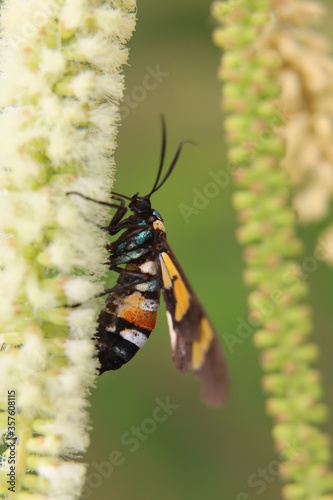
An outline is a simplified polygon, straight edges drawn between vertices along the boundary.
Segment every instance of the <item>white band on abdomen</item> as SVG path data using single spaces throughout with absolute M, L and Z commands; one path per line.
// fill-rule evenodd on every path
M 119 334 L 121 337 L 130 342 L 134 344 L 138 347 L 141 348 L 146 343 L 147 339 L 146 335 L 136 330 L 132 329 L 123 329 Z

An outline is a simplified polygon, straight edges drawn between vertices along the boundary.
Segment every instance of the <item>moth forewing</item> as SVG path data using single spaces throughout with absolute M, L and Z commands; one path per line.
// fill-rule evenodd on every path
M 209 404 L 217 406 L 223 403 L 227 398 L 229 387 L 226 363 L 219 343 L 216 337 L 214 330 L 188 280 L 164 235 L 159 236 L 164 243 L 160 245 L 161 250 L 158 256 L 158 275 L 163 296 L 165 302 L 172 349 L 172 358 L 175 365 L 180 371 L 185 372 L 191 369 L 200 377 L 202 386 L 201 390 L 202 398 Z

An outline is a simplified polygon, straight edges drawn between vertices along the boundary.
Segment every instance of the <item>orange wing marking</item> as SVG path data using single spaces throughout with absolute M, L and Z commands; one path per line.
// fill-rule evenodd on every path
M 160 260 L 162 273 L 163 284 L 165 289 L 170 289 L 173 285 L 173 290 L 175 298 L 175 320 L 179 322 L 181 320 L 188 310 L 190 305 L 190 295 L 185 284 L 170 257 L 167 253 L 163 252 L 160 256 Z

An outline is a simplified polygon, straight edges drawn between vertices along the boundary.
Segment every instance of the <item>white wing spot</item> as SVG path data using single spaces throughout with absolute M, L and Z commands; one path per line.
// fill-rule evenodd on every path
M 168 311 L 166 312 L 168 325 L 169 327 L 169 331 L 171 342 L 172 351 L 174 351 L 176 349 L 177 341 L 177 336 L 175 331 L 173 327 L 173 323 L 171 314 Z

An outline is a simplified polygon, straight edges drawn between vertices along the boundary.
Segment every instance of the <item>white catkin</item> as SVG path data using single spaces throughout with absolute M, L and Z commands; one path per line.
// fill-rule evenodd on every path
M 105 234 L 97 226 L 104 223 L 109 212 L 104 207 L 78 196 L 65 194 L 72 190 L 99 200 L 108 199 L 113 178 L 114 166 L 112 155 L 116 145 L 116 134 L 119 121 L 119 103 L 124 91 L 122 68 L 127 61 L 128 51 L 125 45 L 135 28 L 136 1 L 119 0 L 98 2 L 88 0 L 6 0 L 2 5 L 0 60 L 1 69 L 0 88 L 0 357 L 0 426 L 2 434 L 10 445 L 12 436 L 8 432 L 8 391 L 15 391 L 15 428 L 17 463 L 15 493 L 36 499 L 49 498 L 68 500 L 78 498 L 84 482 L 86 465 L 73 461 L 75 454 L 84 452 L 89 444 L 87 411 L 89 387 L 93 386 L 97 368 L 92 336 L 96 328 L 95 301 L 89 301 L 102 290 L 98 280 L 105 272 Z M 9 494 L 7 481 L 9 448 L 3 453 L 0 471 L 0 496 Z M 65 306 L 78 303 L 83 305 L 72 309 Z

